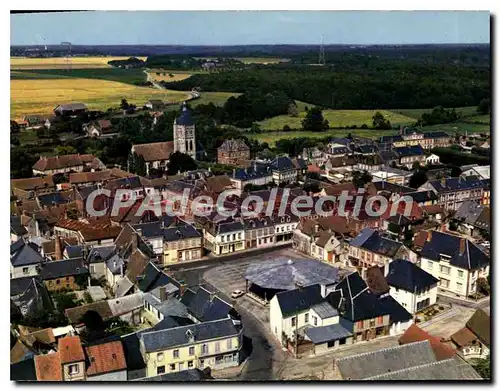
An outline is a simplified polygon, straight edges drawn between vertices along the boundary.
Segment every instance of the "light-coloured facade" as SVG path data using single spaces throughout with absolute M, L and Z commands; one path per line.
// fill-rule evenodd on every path
M 410 292 L 403 289 L 397 288 L 390 285 L 390 295 L 409 312 L 413 314 L 436 303 L 437 299 L 437 290 L 438 292 L 437 284 L 436 284 L 420 292 Z
M 10 266 L 10 278 L 17 278 L 24 277 L 35 276 L 39 274 L 39 265 L 41 264 L 34 264 L 30 265 L 23 265 L 15 267 L 11 265 Z
M 242 229 L 234 231 L 221 233 L 216 233 L 215 236 L 206 230 L 204 232 L 205 246 L 212 251 L 214 255 L 218 255 L 227 254 L 245 249 L 245 231 L 242 225 Z

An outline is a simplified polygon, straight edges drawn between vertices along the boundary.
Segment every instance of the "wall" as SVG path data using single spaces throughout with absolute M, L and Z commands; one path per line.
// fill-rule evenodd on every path
M 11 264 L 10 271 L 10 278 L 17 278 L 31 276 L 35 276 L 39 274 L 37 269 L 38 265 L 39 264 L 34 264 L 36 265 L 28 265 L 16 267 L 13 267 Z M 23 273 L 23 268 L 28 268 L 27 273 Z
M 86 381 L 126 381 L 127 379 L 127 371 L 125 370 L 121 370 L 123 371 L 118 371 L 99 375 L 88 377 L 87 377 Z
M 107 269 L 105 266 L 104 262 L 99 262 L 97 263 L 91 263 L 89 266 L 89 270 L 92 277 L 98 279 L 106 275 L 106 271 Z
M 80 381 L 85 379 L 85 364 L 82 360 L 82 362 L 77 362 L 69 364 L 64 364 L 63 367 L 63 380 L 66 381 Z M 78 373 L 76 374 L 70 375 L 69 371 L 70 365 L 77 365 L 78 367 Z
M 73 276 L 70 276 L 66 277 L 62 277 L 57 279 L 49 280 L 44 280 L 44 283 L 46 287 L 49 291 L 55 291 L 63 289 L 75 290 L 79 290 L 80 286 L 75 282 L 75 277 Z M 59 284 L 56 282 L 59 281 Z
M 275 336 L 277 340 L 281 343 L 282 341 L 282 315 L 276 295 L 270 300 L 269 312 L 270 310 L 269 322 L 271 331 Z
M 331 351 L 345 345 L 349 345 L 353 344 L 353 338 L 351 337 L 347 337 L 346 339 L 346 343 L 342 345 L 340 345 L 339 340 L 335 341 L 334 346 L 330 347 L 328 347 L 328 343 L 326 341 L 326 343 L 314 345 L 314 354 L 317 355 Z

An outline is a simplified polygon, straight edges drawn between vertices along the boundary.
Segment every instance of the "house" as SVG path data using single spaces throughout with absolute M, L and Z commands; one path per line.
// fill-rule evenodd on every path
M 471 365 L 456 357 L 441 361 L 437 361 L 429 341 L 417 342 L 378 350 L 367 353 L 361 353 L 356 355 L 335 359 L 333 364 L 335 380 L 362 380 L 385 381 L 395 380 L 404 381 L 413 380 L 417 381 L 456 380 L 480 380 L 481 378 Z
M 23 121 L 27 122 L 27 127 L 32 127 L 43 126 L 43 124 L 45 120 L 46 119 L 41 116 L 37 115 L 28 115 L 23 117 Z
M 458 210 L 465 200 L 475 201 L 478 203 L 482 203 L 486 183 L 476 177 L 456 177 L 454 178 L 444 178 L 440 180 L 432 181 L 428 182 L 420 187 L 418 190 L 431 190 L 438 196 L 438 204 L 449 210 Z
M 107 222 L 97 223 L 86 222 L 81 220 L 63 218 L 58 220 L 54 227 L 54 234 L 64 238 L 69 237 L 77 238 L 78 244 L 99 245 L 111 245 L 115 239 L 121 232 L 121 227 L 112 223 Z
M 273 219 L 268 216 L 262 217 L 248 218 L 243 220 L 245 232 L 245 241 L 246 239 L 245 249 L 270 247 L 274 245 L 275 230 L 274 223 Z
M 440 293 L 459 296 L 457 297 L 467 297 L 477 292 L 477 280 L 480 278 L 486 278 L 489 273 L 490 258 L 475 244 L 466 238 L 451 234 L 446 232 L 432 231 L 421 231 L 414 240 L 414 244 L 418 247 L 421 247 L 420 253 L 421 259 L 420 263 L 421 268 L 440 280 L 438 288 Z
M 185 307 L 189 318 L 195 323 L 211 321 L 230 318 L 238 325 L 241 317 L 233 306 L 221 298 L 215 293 L 202 285 L 200 285 L 197 289 L 193 288 L 185 290 L 180 299 L 180 303 Z
M 38 276 L 13 279 L 11 281 L 11 304 L 18 308 L 23 318 L 29 318 L 33 316 L 37 316 L 44 311 L 53 311 L 53 305 L 49 293 Z
M 16 196 L 21 199 L 32 199 L 36 194 L 40 194 L 49 193 L 56 191 L 56 187 L 52 175 L 48 175 L 43 177 L 39 177 L 16 179 L 11 179 L 11 195 Z
M 412 175 L 412 172 L 399 169 L 384 165 L 380 170 L 371 172 L 373 182 L 384 181 L 396 184 L 407 185 Z
M 300 156 L 302 159 L 310 164 L 314 164 L 319 166 L 323 166 L 327 158 L 324 152 L 323 152 L 319 149 L 316 147 L 312 147 L 314 148 L 304 148 Z M 345 149 L 345 146 L 341 146 L 342 149 Z M 345 154 L 341 154 L 342 157 Z
M 93 246 L 77 255 L 77 253 L 73 254 L 75 257 L 80 256 L 86 257 L 86 262 L 89 268 L 89 272 L 91 277 L 96 279 L 100 279 L 107 276 L 108 270 L 107 266 L 110 262 L 111 264 L 118 263 L 116 259 L 120 259 L 119 255 L 116 252 L 114 246 L 108 245 L 110 246 Z M 120 267 L 116 264 L 112 271 L 114 271 Z M 113 257 L 112 261 L 109 260 Z M 114 286 L 111 283 L 110 286 Z M 110 281 L 106 278 L 108 282 Z
M 475 165 L 474 166 L 470 168 L 463 171 L 463 172 L 459 175 L 463 177 L 476 176 L 481 179 L 490 179 L 490 165 L 481 166 Z
M 385 295 L 379 296 L 371 291 L 361 277 L 356 271 L 344 277 L 328 294 L 326 298 L 331 305 L 338 310 L 341 317 L 353 323 L 353 343 L 369 340 L 386 335 L 396 335 L 403 332 L 412 324 L 413 320 L 412 315 L 394 299 L 390 296 Z
M 71 103 L 69 104 L 62 104 L 57 106 L 53 111 L 56 116 L 72 116 L 83 113 L 88 111 L 88 109 L 86 105 L 82 103 Z
M 387 283 L 390 287 L 390 295 L 408 311 L 412 314 L 419 312 L 426 308 L 435 304 L 437 299 L 438 284 L 439 280 L 419 267 L 415 264 L 406 260 L 398 259 L 390 263 L 388 273 L 386 277 Z
M 109 137 L 117 134 L 110 120 L 105 119 L 101 119 L 91 123 L 85 127 L 88 136 L 91 137 L 100 138 Z
M 276 185 L 279 185 L 283 183 L 293 183 L 297 182 L 298 176 L 297 169 L 292 160 L 287 156 L 277 156 L 270 164 L 270 166 L 272 173 L 273 180 Z
M 357 163 L 357 161 L 354 157 L 350 155 L 346 156 L 344 155 L 332 157 L 328 159 L 325 165 L 326 171 L 329 173 L 339 172 L 352 171 Z
M 419 163 L 420 165 L 424 165 L 426 160 L 425 154 L 423 148 L 419 145 L 413 146 L 396 147 L 393 150 L 397 155 L 399 159 L 398 163 L 400 166 L 404 166 L 412 170 L 414 163 Z
M 418 129 L 405 128 L 398 135 L 388 136 L 380 136 L 380 144 L 388 144 L 397 147 L 414 146 L 418 145 L 427 150 L 438 147 L 445 147 L 449 146 L 451 138 L 447 133 L 441 131 L 433 132 L 427 132 L 423 133 Z
M 343 345 L 352 343 L 352 337 L 353 323 L 339 317 L 339 312 L 329 304 L 321 294 L 321 288 L 320 284 L 316 284 L 277 293 L 270 301 L 270 323 L 271 331 L 282 346 L 296 356 L 301 355 L 312 349 L 313 354 L 319 354 Z
M 208 221 L 203 227 L 204 245 L 206 249 L 210 251 L 215 255 L 227 254 L 245 249 L 245 225 L 240 221 L 232 220 L 227 220 L 222 222 L 216 222 Z
M 273 216 L 275 231 L 275 243 L 280 243 L 287 242 L 292 240 L 294 230 L 299 222 L 299 217 L 292 213 L 285 213 L 281 216 Z
M 161 100 L 158 100 L 154 99 L 146 102 L 146 103 L 144 106 L 150 110 L 161 110 L 165 108 L 166 104 Z
M 127 367 L 122 342 L 119 340 L 109 342 L 92 344 L 84 347 L 85 355 L 89 363 L 86 369 L 86 381 L 127 381 Z
M 478 204 L 477 202 L 466 200 L 456 212 L 453 218 L 458 224 L 458 231 L 467 235 L 479 237 L 483 236 L 485 233 L 490 234 L 491 230 L 491 215 L 490 208 L 487 206 Z
M 469 359 L 486 358 L 490 353 L 490 336 L 491 320 L 489 315 L 481 309 L 478 308 L 466 324 L 466 326 L 455 333 L 450 338 L 451 340 L 464 357 L 464 358 Z
M 217 162 L 221 164 L 235 165 L 242 161 L 250 160 L 250 148 L 246 145 L 244 141 L 239 139 L 228 139 L 223 142 L 221 146 L 217 150 Z
M 435 356 L 437 361 L 448 360 L 451 358 L 454 358 L 457 353 L 455 349 L 446 343 L 442 342 L 440 338 L 433 336 L 423 330 L 415 324 L 412 324 L 401 336 L 398 341 L 400 345 L 404 345 L 422 341 L 428 341 L 430 344 Z
M 435 154 L 431 154 L 425 158 L 425 164 L 428 165 L 436 165 L 440 164 L 440 157 L 437 155 Z
M 349 243 L 348 257 L 350 263 L 364 271 L 370 266 L 388 267 L 391 261 L 399 258 L 408 259 L 413 262 L 417 261 L 416 254 L 405 246 L 403 243 L 390 239 L 381 235 L 379 231 L 369 228 L 365 228 L 353 239 Z
M 349 147 L 350 143 L 350 140 L 348 140 L 344 144 L 336 142 L 333 140 L 327 144 L 326 149 L 326 155 L 331 158 L 345 156 L 349 154 L 351 152 Z
M 357 171 L 366 171 L 370 173 L 375 172 L 380 170 L 384 167 L 384 163 L 378 154 L 373 155 L 355 155 L 356 164 L 354 165 L 353 169 Z
M 161 142 L 145 144 L 137 144 L 132 146 L 131 151 L 132 154 L 135 154 L 143 158 L 145 162 L 147 175 L 149 175 L 149 170 L 154 168 L 154 169 L 163 171 L 166 169 L 168 161 L 170 156 L 174 151 L 174 141 L 168 141 L 166 142 Z
M 273 175 L 269 165 L 253 162 L 253 164 L 246 168 L 235 168 L 230 179 L 234 187 L 238 190 L 243 191 L 247 185 L 259 186 L 263 186 L 269 184 L 273 182 Z
M 57 352 L 44 355 L 39 355 L 35 357 L 36 377 L 38 381 L 127 381 L 126 361 L 121 340 L 114 340 L 106 342 L 96 342 L 83 346 L 79 336 L 66 336 L 58 340 Z
M 49 291 L 57 291 L 67 289 L 72 291 L 83 289 L 87 284 L 87 279 L 89 275 L 88 268 L 85 266 L 82 258 L 74 258 L 70 259 L 47 262 L 41 267 L 40 275 L 45 285 Z
M 414 191 L 405 192 L 403 196 L 407 196 L 411 197 L 413 202 L 419 204 L 417 205 L 421 207 L 425 206 L 429 206 L 437 204 L 438 196 L 434 192 L 430 190 L 416 191 L 412 190 Z
M 41 156 L 37 162 L 32 166 L 33 175 L 48 175 L 58 173 L 83 172 L 86 167 L 95 170 L 106 169 L 105 165 L 97 158 L 90 154 L 86 154 L 82 155 L 78 154 L 71 154 L 73 155 L 53 156 L 51 157 Z
M 28 233 L 28 232 L 21 222 L 21 218 L 18 216 L 11 215 L 10 218 L 10 239 L 11 243 L 13 243 L 19 240 L 19 239 L 26 238 Z
M 231 319 L 223 319 L 178 327 L 142 333 L 139 338 L 140 350 L 146 365 L 146 378 L 173 372 L 179 372 L 186 369 L 205 368 L 218 369 L 234 367 L 239 365 L 242 336 L 241 330 L 236 327 Z
M 37 247 L 34 243 L 28 242 L 22 238 L 10 245 L 10 257 L 11 261 L 10 272 L 10 278 L 14 278 L 32 276 L 38 275 L 40 267 L 46 261 L 40 254 Z

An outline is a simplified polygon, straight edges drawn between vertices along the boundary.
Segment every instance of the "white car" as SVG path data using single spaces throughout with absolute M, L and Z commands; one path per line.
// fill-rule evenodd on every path
M 244 295 L 244 292 L 240 290 L 236 290 L 232 292 L 231 297 L 231 298 L 235 299 L 240 297 Z

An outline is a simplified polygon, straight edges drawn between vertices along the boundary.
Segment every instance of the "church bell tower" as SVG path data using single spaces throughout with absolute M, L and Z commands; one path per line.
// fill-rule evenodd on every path
M 174 152 L 178 151 L 182 153 L 186 154 L 190 156 L 196 161 L 196 151 L 195 130 L 195 126 L 191 116 L 191 114 L 187 107 L 185 101 L 182 106 L 181 115 L 175 119 L 173 127 L 174 148 Z

